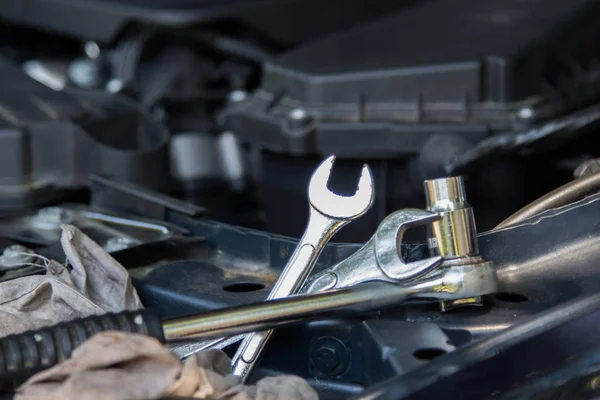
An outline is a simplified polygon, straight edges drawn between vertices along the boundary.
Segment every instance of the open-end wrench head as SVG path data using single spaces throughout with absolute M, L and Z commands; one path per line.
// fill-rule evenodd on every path
M 438 220 L 442 217 L 438 214 L 418 209 L 404 209 L 391 214 L 383 220 L 374 236 L 375 250 L 375 257 L 380 268 L 389 278 L 399 281 L 406 281 L 414 279 L 427 273 L 440 266 L 442 262 L 442 257 L 433 257 L 411 262 L 404 262 L 399 254 L 402 238 L 406 230 L 421 225 L 425 225 Z
M 400 252 L 402 237 L 407 229 L 420 225 L 424 225 L 440 219 L 440 215 L 425 210 L 409 209 L 404 209 L 391 214 L 383 220 L 375 234 L 367 243 L 352 255 L 339 263 L 315 275 L 306 284 L 301 291 L 310 293 L 337 288 L 350 287 L 364 282 L 381 281 L 402 283 L 417 279 L 441 266 L 443 260 L 442 257 L 433 257 L 406 263 L 401 257 Z
M 353 219 L 361 216 L 367 212 L 373 204 L 375 195 L 374 184 L 372 173 L 368 165 L 363 166 L 355 194 L 351 196 L 342 196 L 335 193 L 330 190 L 327 185 L 335 159 L 333 155 L 323 161 L 317 168 L 313 174 L 310 181 L 308 191 L 309 199 L 311 204 L 314 208 L 325 216 L 337 219 Z

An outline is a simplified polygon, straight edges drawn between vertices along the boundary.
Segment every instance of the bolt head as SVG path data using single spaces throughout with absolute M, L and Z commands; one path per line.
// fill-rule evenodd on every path
M 101 51 L 99 46 L 96 42 L 92 41 L 89 41 L 84 44 L 84 50 L 86 55 L 91 59 L 97 59 L 100 55 Z
M 338 339 L 334 337 L 321 337 L 312 344 L 310 353 L 311 367 L 317 375 L 332 376 L 339 376 L 343 374 L 348 370 L 350 362 L 350 355 L 349 351 L 343 343 Z
M 102 79 L 101 69 L 97 61 L 90 59 L 76 59 L 69 64 L 68 71 L 69 79 L 76 85 L 83 88 L 89 89 L 98 87 L 101 83 Z
M 124 87 L 124 86 L 123 82 L 119 79 L 114 78 L 108 81 L 105 88 L 107 92 L 114 94 L 120 92 Z
M 244 101 L 247 97 L 247 93 L 243 90 L 235 90 L 231 92 L 230 91 L 228 98 L 229 102 L 232 103 L 238 103 Z
M 535 115 L 535 111 L 533 108 L 529 107 L 526 107 L 519 109 L 517 113 L 518 118 L 527 120 L 532 119 Z
M 295 108 L 288 112 L 286 120 L 288 129 L 292 132 L 296 132 L 300 133 L 304 132 L 311 126 L 314 121 L 313 116 L 303 108 Z
M 308 118 L 308 114 L 304 109 L 300 108 L 295 108 L 290 111 L 289 116 L 290 119 L 296 121 L 302 121 L 307 119 Z
M 340 363 L 340 358 L 338 354 L 334 348 L 326 346 L 324 346 L 317 350 L 316 356 L 319 363 L 329 369 L 334 370 Z

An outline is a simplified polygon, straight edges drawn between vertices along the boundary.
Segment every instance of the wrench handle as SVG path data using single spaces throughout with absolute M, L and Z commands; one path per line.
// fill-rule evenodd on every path
M 351 220 L 340 220 L 331 218 L 322 214 L 311 206 L 309 220 L 306 230 L 298 245 L 292 255 L 267 298 L 269 300 L 285 297 L 298 293 L 308 277 L 314 266 L 325 245 L 334 234 Z
M 304 283 L 312 268 L 307 268 L 315 263 L 316 259 L 315 255 L 317 250 L 311 243 L 300 243 L 292 255 L 288 264 L 281 274 L 267 298 L 267 300 L 271 300 L 288 296 L 296 293 L 300 290 L 300 286 Z
M 351 220 L 341 220 L 330 218 L 316 211 L 311 205 L 309 221 L 305 232 L 300 242 L 267 298 L 271 300 L 290 296 L 298 293 L 312 270 L 319 256 L 325 245 L 334 234 Z M 273 331 L 273 330 L 251 333 L 244 338 L 232 360 L 233 373 L 241 377 L 243 382 L 249 376 Z
M 252 371 L 264 349 L 274 330 L 267 330 L 269 331 L 256 332 L 246 335 L 232 360 L 232 371 L 233 375 L 240 376 L 244 382 Z

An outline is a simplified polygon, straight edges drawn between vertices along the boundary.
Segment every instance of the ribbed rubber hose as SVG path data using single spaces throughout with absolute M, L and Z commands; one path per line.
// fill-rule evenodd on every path
M 600 172 L 587 177 L 579 178 L 560 187 L 545 195 L 519 210 L 496 226 L 493 230 L 498 230 L 520 223 L 545 211 L 566 205 L 578 200 L 588 195 L 600 191 Z
M 152 308 L 135 311 L 128 311 L 116 314 L 107 314 L 70 321 L 49 327 L 0 338 L 0 382 L 5 383 L 9 382 L 22 383 L 34 374 L 42 370 L 50 367 L 70 357 L 74 349 L 89 338 L 100 332 L 114 330 L 142 334 L 154 337 L 164 343 L 164 337 L 161 321 L 157 313 Z

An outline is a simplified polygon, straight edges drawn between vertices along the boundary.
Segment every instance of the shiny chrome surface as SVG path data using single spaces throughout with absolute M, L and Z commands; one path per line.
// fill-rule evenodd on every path
M 435 271 L 427 276 L 405 285 L 386 282 L 370 282 L 349 288 L 333 290 L 317 293 L 299 295 L 205 313 L 200 315 L 174 319 L 163 323 L 165 338 L 169 341 L 193 338 L 206 338 L 236 335 L 255 330 L 259 331 L 327 317 L 336 317 L 373 310 L 378 310 L 399 304 L 408 299 L 413 298 L 440 300 L 470 297 L 479 294 L 487 294 L 496 291 L 496 273 L 487 263 L 479 266 L 458 266 L 454 268 Z
M 428 238 L 431 255 L 437 255 L 447 258 L 473 256 L 478 254 L 477 235 L 474 218 L 473 211 L 466 199 L 463 177 L 447 177 L 424 182 L 428 210 L 440 215 L 441 219 L 431 224 L 431 232 Z
M 313 174 L 310 181 L 308 191 L 310 206 L 309 220 L 304 235 L 269 295 L 268 300 L 286 297 L 298 292 L 301 288 L 313 267 L 324 246 L 336 232 L 351 221 L 361 216 L 371 208 L 374 200 L 374 186 L 372 174 L 368 166 L 363 166 L 356 193 L 349 197 L 337 195 L 328 189 L 327 185 L 335 157 L 331 156 L 322 162 Z M 249 375 L 270 336 L 272 331 L 253 333 L 245 338 L 232 360 L 233 373 L 240 376 L 244 379 Z
M 366 282 L 374 281 L 397 282 L 409 281 L 435 269 L 441 265 L 442 257 L 434 257 L 407 263 L 400 257 L 398 244 L 401 243 L 404 232 L 413 227 L 431 223 L 440 219 L 438 215 L 424 210 L 412 209 L 405 209 L 393 213 L 384 219 L 371 239 L 359 250 L 350 257 L 312 277 L 303 287 L 302 292 L 312 293 L 329 289 L 347 287 Z

